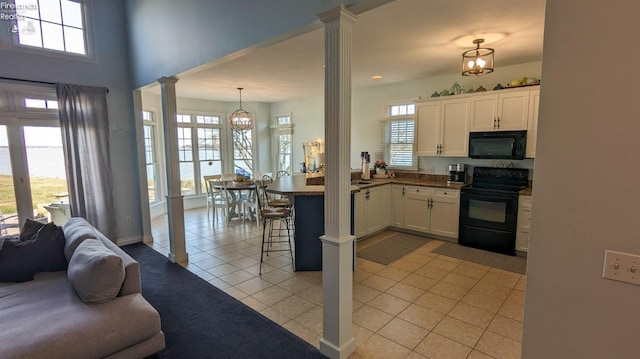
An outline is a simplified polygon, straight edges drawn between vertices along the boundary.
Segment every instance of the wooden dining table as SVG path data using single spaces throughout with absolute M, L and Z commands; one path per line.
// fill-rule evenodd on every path
M 231 180 L 223 180 L 221 181 L 211 181 L 209 182 L 212 188 L 220 189 L 224 189 L 225 185 L 234 202 L 240 202 L 242 195 L 242 191 L 247 191 L 249 192 L 247 196 L 249 197 L 251 196 L 251 192 L 256 190 L 256 184 L 252 181 L 248 181 L 238 182 Z M 233 212 L 228 214 L 233 218 L 241 218 L 242 210 L 236 207 L 231 211 Z M 256 213 L 250 213 L 250 220 L 255 218 Z

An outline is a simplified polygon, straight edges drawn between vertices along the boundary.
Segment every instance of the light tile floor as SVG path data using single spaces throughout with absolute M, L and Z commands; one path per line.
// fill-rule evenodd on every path
M 526 276 L 432 253 L 443 242 L 434 240 L 387 266 L 358 258 L 353 287 L 353 328 L 358 350 L 349 358 L 466 358 L 471 359 L 494 358 L 500 359 L 520 358 L 525 281 Z M 233 221 L 228 225 L 217 221 L 215 228 L 205 209 L 186 210 L 185 221 L 187 249 L 190 260 L 182 266 L 317 347 L 322 335 L 322 272 L 293 272 L 289 255 L 282 252 L 270 255 L 264 264 L 262 277 L 258 275 L 261 237 L 261 224 Z M 153 248 L 166 256 L 169 247 L 167 216 L 162 216 L 152 220 Z M 384 232 L 358 243 L 359 249 L 385 238 L 389 232 Z

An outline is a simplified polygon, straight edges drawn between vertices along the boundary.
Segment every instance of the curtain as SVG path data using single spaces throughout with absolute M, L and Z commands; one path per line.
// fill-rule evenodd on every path
M 109 89 L 65 84 L 57 84 L 57 93 L 69 191 L 69 197 L 72 216 L 79 216 L 84 218 L 101 232 L 109 238 L 114 238 L 115 219 L 112 193 L 113 185 L 110 161 L 108 120 L 106 94 Z

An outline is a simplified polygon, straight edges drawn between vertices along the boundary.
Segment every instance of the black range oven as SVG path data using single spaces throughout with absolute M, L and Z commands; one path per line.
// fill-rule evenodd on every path
M 459 228 L 459 244 L 467 246 L 510 255 L 515 255 L 515 241 L 517 225 L 518 199 L 519 191 L 527 187 L 528 183 L 528 169 L 510 168 L 474 167 L 473 182 L 469 185 L 462 187 L 461 194 Z

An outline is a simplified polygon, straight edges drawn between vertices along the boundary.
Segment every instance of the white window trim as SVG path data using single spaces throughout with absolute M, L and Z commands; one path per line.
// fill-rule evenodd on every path
M 98 61 L 96 54 L 95 42 L 94 19 L 94 11 L 93 0 L 70 0 L 84 4 L 83 5 L 83 9 L 85 21 L 86 50 L 86 54 L 79 54 L 56 50 L 25 45 L 20 44 L 18 36 L 18 33 L 10 33 L 11 40 L 10 49 L 20 52 L 40 55 L 57 58 L 77 60 L 78 61 L 97 63 Z M 4 0 L 9 1 L 14 4 L 14 0 Z
M 384 159 L 388 164 L 388 169 L 408 171 L 418 171 L 418 157 L 416 154 L 416 143 L 417 141 L 415 128 L 416 124 L 417 108 L 415 113 L 411 115 L 407 115 L 389 116 L 389 110 L 391 106 L 412 104 L 419 98 L 412 98 L 410 99 L 402 99 L 391 101 L 385 101 L 383 111 L 384 116 L 380 121 L 380 127 L 379 131 L 380 141 L 380 151 Z M 389 164 L 389 160 L 386 149 L 387 145 L 385 136 L 386 130 L 389 122 L 398 121 L 412 120 L 414 123 L 414 136 L 412 146 L 412 166 L 396 166 Z

